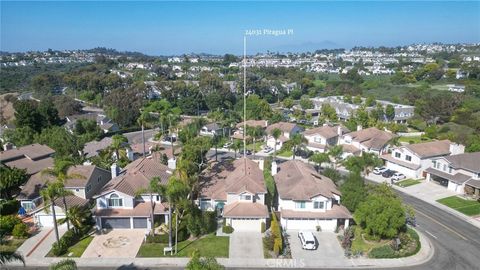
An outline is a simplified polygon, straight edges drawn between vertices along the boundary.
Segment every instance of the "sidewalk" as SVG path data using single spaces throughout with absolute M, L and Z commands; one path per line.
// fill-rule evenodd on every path
M 420 237 L 421 247 L 420 251 L 415 255 L 409 257 L 396 259 L 369 259 L 363 258 L 351 259 L 345 258 L 341 260 L 319 260 L 306 262 L 300 259 L 266 259 L 244 258 L 218 258 L 217 261 L 226 267 L 236 267 L 247 268 L 251 267 L 264 268 L 280 267 L 291 268 L 302 268 L 306 267 L 325 268 L 348 268 L 352 267 L 369 269 L 374 268 L 378 268 L 401 267 L 419 265 L 429 261 L 434 256 L 434 249 L 430 241 L 422 233 L 417 231 Z M 132 265 L 143 267 L 164 267 L 168 266 L 175 267 L 185 267 L 190 258 L 99 258 L 94 260 L 85 258 L 73 258 L 79 267 L 117 267 Z M 32 257 L 26 257 L 26 265 L 40 267 L 47 266 L 65 258 L 56 258 L 48 257 L 44 258 Z M 18 262 L 15 262 L 10 265 L 22 265 Z
M 50 251 L 53 244 L 56 240 L 55 233 L 53 227 L 44 227 L 35 235 L 27 239 L 17 250 L 20 253 L 24 256 L 27 261 L 32 258 L 38 258 L 43 259 L 48 253 Z M 59 226 L 59 236 L 61 237 L 67 231 L 66 225 L 61 225 L 63 226 Z
M 454 196 L 458 195 L 458 194 L 445 188 L 433 183 L 425 181 L 422 181 L 422 183 L 403 188 L 396 185 L 392 185 L 392 189 L 393 188 L 411 196 L 426 202 L 451 214 L 479 228 L 480 228 L 480 220 L 474 218 L 463 214 L 442 204 L 437 202 L 436 200 L 447 197 Z M 389 183 L 389 179 L 385 178 L 379 175 L 371 174 L 370 175 L 365 177 L 365 178 L 374 182 L 381 183 Z M 346 171 L 343 167 L 338 170 Z

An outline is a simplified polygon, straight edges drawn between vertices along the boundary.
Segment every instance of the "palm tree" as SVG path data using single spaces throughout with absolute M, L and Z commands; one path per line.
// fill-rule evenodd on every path
M 273 160 L 275 160 L 276 156 L 277 144 L 278 140 L 282 133 L 282 131 L 278 128 L 274 128 L 272 132 L 272 136 L 275 140 L 274 151 L 273 155 Z
M 128 139 L 122 135 L 118 134 L 112 136 L 112 143 L 109 147 L 109 149 L 115 153 L 117 161 L 118 160 L 120 159 L 120 152 L 128 142 Z
M 253 138 L 253 159 L 255 159 L 256 147 L 256 140 L 260 138 L 264 135 L 264 131 L 262 127 L 256 126 L 258 127 L 251 127 L 247 126 L 247 134 Z
M 58 262 L 51 265 L 50 264 L 49 270 L 74 270 L 78 269 L 76 264 L 75 260 L 71 259 L 65 259 Z
M 63 183 L 58 181 L 50 183 L 47 180 L 46 187 L 41 190 L 40 193 L 43 199 L 44 203 L 45 206 L 49 204 L 51 205 L 51 208 L 53 219 L 55 233 L 57 244 L 59 240 L 59 238 L 58 227 L 56 217 L 56 213 L 55 208 L 56 204 L 55 201 L 65 195 L 66 189 L 65 191 Z M 48 206 L 44 209 L 48 212 L 49 212 Z
M 150 211 L 151 227 L 151 233 L 153 236 L 154 232 L 154 211 L 156 206 L 156 202 L 153 199 L 154 194 L 159 194 L 162 198 L 166 197 L 166 187 L 162 185 L 160 185 L 161 179 L 157 176 L 151 179 L 147 188 L 138 190 L 136 193 L 137 197 L 138 196 L 142 194 L 148 193 L 150 197 L 151 206 Z
M 14 251 L 6 251 L 2 250 L 1 252 L 0 250 L 0 265 L 6 265 L 6 263 L 14 261 L 21 261 L 25 267 L 25 261 L 24 257 L 20 254 Z
M 66 211 L 66 216 L 65 218 L 58 221 L 61 225 L 62 224 L 66 222 L 70 222 L 73 226 L 74 232 L 78 233 L 88 218 L 90 214 L 90 213 L 87 208 L 77 206 L 73 206 Z
M 49 168 L 45 169 L 40 173 L 43 175 L 48 175 L 55 178 L 55 179 L 63 184 L 69 179 L 84 179 L 85 176 L 77 174 L 68 174 L 68 168 L 74 165 L 72 162 L 65 160 L 56 160 L 53 168 Z M 73 193 L 66 190 L 62 188 L 61 193 L 63 204 L 65 208 L 65 213 L 69 211 L 67 206 L 65 197 L 69 195 L 73 195 Z M 70 229 L 70 224 L 67 219 L 67 228 Z
M 145 157 L 146 150 L 145 147 L 145 140 L 144 129 L 147 124 L 151 121 L 150 113 L 148 112 L 142 112 L 137 120 L 137 122 L 141 127 L 142 136 L 143 152 L 143 157 Z
M 295 160 L 297 150 L 302 144 L 306 142 L 306 140 L 303 136 L 302 134 L 298 133 L 296 135 L 295 133 L 287 143 L 293 150 L 293 159 Z
M 234 140 L 233 144 L 231 145 L 233 146 L 231 146 L 234 151 L 235 156 L 235 160 L 237 157 L 237 150 L 238 152 L 241 148 L 242 150 L 243 145 L 242 141 L 238 140 Z
M 217 152 L 218 145 L 220 142 L 220 137 L 217 135 L 215 133 L 211 140 L 211 142 L 214 146 L 215 148 L 215 161 L 218 161 L 217 155 L 218 157 L 218 150 Z

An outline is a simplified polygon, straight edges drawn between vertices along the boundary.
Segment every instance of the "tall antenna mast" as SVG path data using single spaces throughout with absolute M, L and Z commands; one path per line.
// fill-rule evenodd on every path
M 243 103 L 244 107 L 244 117 L 243 134 L 244 156 L 245 174 L 247 174 L 246 169 L 247 169 L 246 158 L 246 131 L 247 133 L 246 126 L 246 36 L 244 36 L 244 57 L 243 61 L 244 65 L 243 79 L 244 89 L 243 97 L 244 99 Z

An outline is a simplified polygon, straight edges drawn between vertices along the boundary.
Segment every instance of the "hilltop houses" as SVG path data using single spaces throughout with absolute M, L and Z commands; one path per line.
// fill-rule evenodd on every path
M 303 128 L 302 128 L 294 123 L 283 122 L 279 122 L 268 126 L 266 129 L 267 134 L 269 135 L 267 139 L 267 146 L 274 148 L 276 143 L 276 148 L 277 150 L 281 148 L 282 147 L 284 142 L 288 141 L 292 136 L 299 133 L 303 131 Z M 277 129 L 278 128 L 281 132 L 281 134 L 277 141 L 272 135 L 273 130 Z

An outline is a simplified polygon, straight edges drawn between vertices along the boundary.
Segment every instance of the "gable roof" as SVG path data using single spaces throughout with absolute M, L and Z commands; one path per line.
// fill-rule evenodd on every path
M 444 157 L 447 161 L 451 163 L 452 167 L 456 169 L 461 168 L 470 171 L 478 173 L 480 173 L 480 152 L 475 152 L 471 153 L 467 153 L 455 155 L 448 156 Z
M 274 177 L 280 199 L 303 200 L 308 200 L 319 195 L 329 198 L 333 197 L 333 194 L 339 195 L 341 194 L 332 180 L 325 176 L 318 174 L 312 166 L 301 161 L 295 160 L 290 160 L 279 165 L 279 173 L 277 173 Z
M 271 134 L 272 133 L 274 129 L 278 128 L 279 129 L 283 132 L 291 132 L 297 125 L 293 123 L 283 122 L 280 122 L 270 125 L 266 128 L 266 132 L 269 134 Z
M 70 175 L 80 175 L 84 178 L 78 177 L 71 178 L 65 181 L 65 187 L 85 187 L 89 183 L 91 179 L 95 179 L 103 175 L 110 180 L 111 176 L 111 172 L 93 165 L 84 165 L 80 166 L 74 166 L 69 168 L 67 172 Z
M 266 128 L 268 125 L 268 121 L 266 120 L 249 120 L 245 121 L 245 123 L 246 126 L 255 127 L 259 127 Z M 244 122 L 243 122 L 236 124 L 236 128 L 243 128 L 244 124 Z
M 408 149 L 412 152 L 416 154 L 418 156 L 422 158 L 425 158 L 450 154 L 450 147 L 451 141 L 447 140 L 442 140 L 440 141 L 436 141 L 421 143 L 405 145 L 404 147 Z
M 382 149 L 391 139 L 395 137 L 395 135 L 391 133 L 384 131 L 378 129 L 374 127 L 364 129 L 346 134 L 346 136 L 350 136 L 353 140 L 358 142 L 369 148 L 376 149 Z
M 111 145 L 113 141 L 114 140 L 110 137 L 104 137 L 103 139 L 99 141 L 95 141 L 87 142 L 83 148 L 83 152 L 86 158 L 90 158 L 97 155 L 101 150 L 105 149 Z
M 156 155 L 138 159 L 127 165 L 121 173 L 106 184 L 101 190 L 100 194 L 104 194 L 113 191 L 118 191 L 131 196 L 135 197 L 137 192 L 145 188 L 148 188 L 150 181 L 153 177 L 160 177 L 160 184 L 166 185 L 171 174 L 169 173 L 170 169 L 166 165 L 162 164 L 157 155 Z
M 304 132 L 304 135 L 317 135 L 317 134 L 327 139 L 333 138 L 338 136 L 338 128 L 340 128 L 343 135 L 344 132 L 349 132 L 347 131 L 349 130 L 342 126 L 330 126 L 326 125 L 320 127 L 309 129 Z
M 53 159 L 51 156 L 56 152 L 49 147 L 45 145 L 39 144 L 32 144 L 5 151 L 0 152 L 0 162 L 9 167 L 13 167 L 21 169 L 26 169 L 28 174 L 32 175 L 46 168 L 54 166 Z

